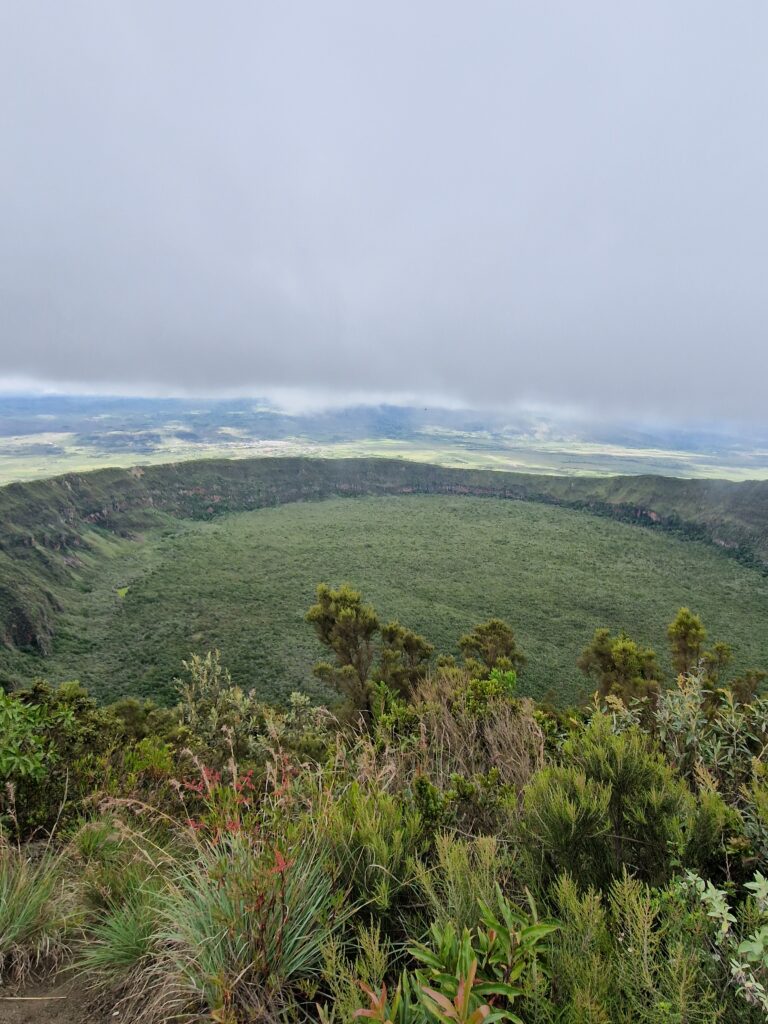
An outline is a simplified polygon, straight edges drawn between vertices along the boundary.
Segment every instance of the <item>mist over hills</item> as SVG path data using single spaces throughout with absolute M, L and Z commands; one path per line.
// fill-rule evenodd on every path
M 517 409 L 506 411 L 391 404 L 362 404 L 288 411 L 267 399 L 178 398 L 0 394 L 0 482 L 38 478 L 69 471 L 214 456 L 245 457 L 256 455 L 393 456 L 462 467 L 576 475 L 641 474 L 737 479 L 768 478 L 768 435 L 761 427 L 730 424 L 623 423 L 574 413 Z

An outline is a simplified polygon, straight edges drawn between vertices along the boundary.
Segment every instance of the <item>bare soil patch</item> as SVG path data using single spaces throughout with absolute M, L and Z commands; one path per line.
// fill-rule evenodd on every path
M 100 1024 L 99 1020 L 89 1013 L 88 1006 L 90 999 L 89 994 L 82 984 L 68 976 L 65 980 L 55 979 L 46 983 L 30 985 L 17 992 L 6 992 L 0 988 L 0 1024 L 87 1024 Z

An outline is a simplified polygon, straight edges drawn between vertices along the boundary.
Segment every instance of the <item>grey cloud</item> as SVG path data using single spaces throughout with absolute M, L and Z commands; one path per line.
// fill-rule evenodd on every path
M 214 391 L 279 388 L 440 394 L 470 403 L 559 402 L 607 410 L 763 418 L 768 334 L 768 7 L 760 0 L 652 0 L 644 4 L 559 0 L 479 2 L 191 2 L 26 0 L 0 9 L 0 376 L 26 376 L 54 382 Z

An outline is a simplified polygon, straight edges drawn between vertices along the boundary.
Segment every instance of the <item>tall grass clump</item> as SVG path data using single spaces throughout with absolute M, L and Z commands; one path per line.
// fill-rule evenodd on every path
M 81 967 L 135 1024 L 156 1024 L 168 1020 L 213 1019 L 221 1024 L 272 1019 L 289 1005 L 309 999 L 322 972 L 324 951 L 352 914 L 322 845 L 310 836 L 302 840 L 277 839 L 233 820 L 228 831 L 190 830 L 189 842 L 172 861 L 163 863 L 159 874 L 146 879 L 127 899 L 110 903 L 98 916 L 81 960 Z
M 67 941 L 72 919 L 69 901 L 65 890 L 61 867 L 61 858 L 45 848 L 37 858 L 0 840 L 0 985 L 19 984 L 30 976 L 44 974 L 55 968 L 64 958 L 68 950 Z
M 117 1005 L 119 1010 L 128 1009 L 136 1020 L 155 1019 L 157 988 L 157 978 L 154 972 L 158 948 L 157 935 L 160 925 L 158 888 L 148 883 L 143 887 L 137 888 L 122 900 L 112 902 L 101 910 L 91 923 L 87 941 L 81 952 L 79 965 L 96 997 L 103 997 L 105 1002 Z M 148 1017 L 142 1016 L 143 1009 L 147 1011 Z
M 349 916 L 328 860 L 319 846 L 311 841 L 299 844 L 288 851 L 236 831 L 220 843 L 204 842 L 192 863 L 177 870 L 161 900 L 163 924 L 158 937 L 164 948 L 161 967 L 173 980 L 175 1001 L 200 1005 L 223 1021 L 254 1020 L 269 1016 L 283 1002 L 297 992 L 297 984 L 317 978 L 323 965 L 323 950 Z

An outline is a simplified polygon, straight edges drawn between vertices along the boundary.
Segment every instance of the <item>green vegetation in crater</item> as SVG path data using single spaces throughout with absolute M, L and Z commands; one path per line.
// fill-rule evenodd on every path
M 708 624 L 712 641 L 727 637 L 735 649 L 733 672 L 768 664 L 768 578 L 708 546 L 567 509 L 474 497 L 411 496 L 334 499 L 231 514 L 208 522 L 166 520 L 137 540 L 101 536 L 98 549 L 87 548 L 74 588 L 58 592 L 62 609 L 48 658 L 7 650 L 0 654 L 5 673 L 26 679 L 38 674 L 57 680 L 79 678 L 104 699 L 130 692 L 167 700 L 171 681 L 189 651 L 221 647 L 237 683 L 255 687 L 264 700 L 283 702 L 296 688 L 328 701 L 330 693 L 309 671 L 322 652 L 303 619 L 319 579 L 334 585 L 354 580 L 384 617 L 403 621 L 443 651 L 458 653 L 457 640 L 474 624 L 497 614 L 512 624 L 528 661 L 520 673 L 521 692 L 568 702 L 591 690 L 575 661 L 599 625 L 626 630 L 640 642 L 665 652 L 665 626 L 681 604 L 695 608 Z M 660 664 L 667 679 L 672 678 L 672 666 L 665 653 Z

